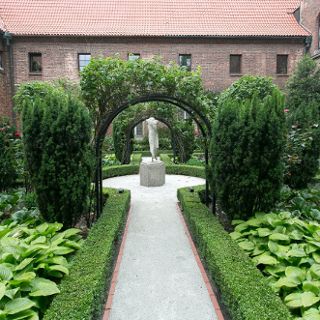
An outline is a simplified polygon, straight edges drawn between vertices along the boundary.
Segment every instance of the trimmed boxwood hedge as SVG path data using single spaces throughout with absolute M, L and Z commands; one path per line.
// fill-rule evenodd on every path
M 113 177 L 129 175 L 138 174 L 139 172 L 139 165 L 134 165 L 128 164 L 130 165 L 119 165 L 115 166 L 105 167 L 103 169 L 102 176 L 103 174 L 103 179 L 107 179 Z
M 208 274 L 216 285 L 218 289 L 221 300 L 228 311 L 233 320 L 285 320 L 292 319 L 291 315 L 286 307 L 268 285 L 267 281 L 244 252 L 242 252 L 237 243 L 233 241 L 229 235 L 223 228 L 217 219 L 200 200 L 198 192 L 190 192 L 188 188 L 178 189 L 178 197 L 181 203 L 182 209 L 192 235 L 201 256 L 208 270 Z M 194 188 L 195 191 L 203 190 L 203 186 Z
M 70 269 L 70 274 L 63 279 L 60 285 L 61 293 L 55 297 L 50 307 L 45 314 L 43 320 L 91 320 L 100 319 L 107 294 L 112 273 L 116 253 L 124 227 L 130 202 L 130 193 L 126 191 L 120 194 L 115 189 L 105 189 L 109 196 L 102 215 L 91 229 L 88 237 L 80 250 L 75 256 Z
M 198 166 L 194 166 L 182 164 L 174 164 L 171 160 L 170 156 L 167 154 L 162 154 L 161 153 L 160 158 L 165 164 L 166 168 L 166 173 L 169 174 L 180 175 L 184 175 L 202 178 L 205 179 L 206 177 L 205 167 Z

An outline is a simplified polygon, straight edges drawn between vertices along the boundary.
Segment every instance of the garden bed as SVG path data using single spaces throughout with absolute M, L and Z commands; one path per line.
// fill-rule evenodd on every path
M 255 266 L 249 258 L 230 237 L 220 224 L 217 218 L 213 216 L 205 205 L 201 203 L 198 193 L 204 186 L 194 188 L 195 192 L 190 192 L 188 188 L 178 189 L 178 196 L 188 225 L 201 257 L 208 271 L 208 274 L 218 289 L 218 296 L 233 320 L 284 320 L 292 318 L 287 308 L 269 286 L 267 281 Z
M 122 234 L 124 227 L 130 202 L 130 192 L 119 193 L 113 189 L 104 189 L 109 196 L 105 207 L 101 216 L 91 229 L 88 237 L 85 241 L 81 249 L 74 258 L 70 273 L 62 282 L 59 287 L 61 292 L 53 301 L 51 306 L 45 315 L 44 320 L 88 320 L 99 319 L 102 314 L 112 273 L 117 250 Z

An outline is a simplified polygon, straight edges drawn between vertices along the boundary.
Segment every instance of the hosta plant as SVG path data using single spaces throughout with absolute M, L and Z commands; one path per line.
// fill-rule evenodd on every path
M 51 301 L 51 297 L 60 292 L 56 283 L 65 275 L 68 274 L 69 263 L 67 257 L 80 247 L 80 238 L 78 229 L 70 229 L 60 232 L 63 224 L 55 223 L 43 223 L 35 226 L 33 219 L 21 224 L 12 220 L 6 220 L 0 227 L 0 319 L 19 319 L 34 320 L 38 319 Z
M 320 188 L 311 188 L 299 190 L 290 189 L 289 187 L 282 188 L 280 201 L 276 206 L 281 210 L 289 211 L 296 216 L 304 219 L 316 221 L 320 222 Z
M 305 221 L 288 212 L 266 214 L 258 213 L 252 218 L 246 221 L 237 220 L 233 221 L 235 228 L 234 232 L 230 234 L 233 239 L 238 242 L 239 246 L 250 256 L 255 264 L 268 279 L 271 287 L 278 293 L 288 307 L 292 312 L 296 319 L 302 320 L 315 320 L 320 319 L 320 226 L 317 222 Z

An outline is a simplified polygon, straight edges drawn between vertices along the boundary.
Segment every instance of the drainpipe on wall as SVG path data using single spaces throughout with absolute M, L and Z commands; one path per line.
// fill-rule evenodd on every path
M 14 79 L 14 70 L 13 57 L 12 38 L 12 34 L 8 32 L 6 32 L 3 34 L 3 38 L 5 41 L 8 53 L 9 59 L 9 77 L 11 94 L 12 104 L 12 121 L 14 126 L 16 126 L 17 125 L 16 120 L 16 115 L 14 111 L 13 98 L 15 92 Z
M 307 38 L 306 36 L 305 43 L 304 52 L 306 55 L 309 51 L 311 47 L 312 41 L 312 36 L 308 36 Z

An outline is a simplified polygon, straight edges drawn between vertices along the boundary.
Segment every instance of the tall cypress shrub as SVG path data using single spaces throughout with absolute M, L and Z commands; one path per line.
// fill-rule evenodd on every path
M 256 96 L 251 99 L 240 101 L 231 97 L 227 98 L 220 106 L 213 127 L 213 136 L 211 145 L 212 163 L 212 184 L 219 203 L 224 211 L 232 218 L 236 217 L 247 218 L 251 216 L 257 211 L 267 211 L 271 209 L 279 198 L 282 184 L 283 168 L 282 158 L 286 132 L 284 112 L 284 97 L 275 89 L 271 95 L 262 99 Z
M 81 102 L 65 93 L 62 89 L 54 88 L 40 97 L 36 95 L 31 99 L 24 99 L 22 113 L 23 137 L 27 164 L 30 174 L 31 182 L 35 190 L 40 211 L 46 220 L 62 222 L 66 228 L 72 226 L 88 211 L 88 197 L 90 188 L 92 165 L 92 151 L 90 145 L 92 130 L 89 113 Z
M 0 118 L 0 191 L 4 191 L 9 189 L 14 186 L 17 177 L 16 162 L 14 148 L 14 144 L 13 139 L 15 138 L 14 135 L 15 130 L 11 126 L 8 120 L 4 118 Z

